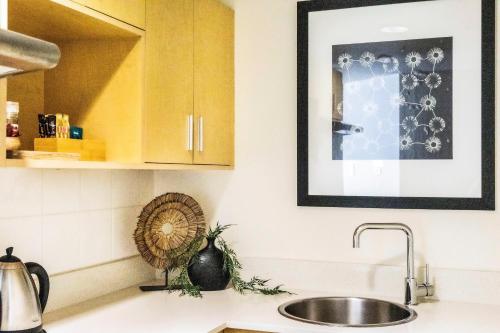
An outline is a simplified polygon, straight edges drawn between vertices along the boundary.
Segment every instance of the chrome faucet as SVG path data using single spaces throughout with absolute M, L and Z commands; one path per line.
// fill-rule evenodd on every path
M 406 234 L 407 240 L 407 276 L 405 280 L 405 305 L 418 305 L 418 297 L 432 296 L 434 293 L 434 288 L 429 281 L 429 268 L 426 264 L 425 281 L 423 284 L 419 284 L 415 276 L 414 263 L 414 240 L 412 231 L 407 225 L 399 223 L 366 223 L 358 226 L 355 230 L 353 236 L 353 248 L 360 248 L 360 235 L 366 230 L 397 230 L 402 231 Z

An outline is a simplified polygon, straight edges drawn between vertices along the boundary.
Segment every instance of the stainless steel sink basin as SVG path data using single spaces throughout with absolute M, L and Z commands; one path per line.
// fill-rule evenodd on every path
M 417 317 L 417 313 L 412 309 L 405 306 L 390 302 L 374 299 L 354 297 L 323 297 L 319 298 L 313 298 L 296 300 L 285 303 L 278 308 L 279 313 L 288 318 L 304 322 L 321 325 L 333 326 L 356 327 L 376 327 L 396 325 L 407 323 L 413 320 Z

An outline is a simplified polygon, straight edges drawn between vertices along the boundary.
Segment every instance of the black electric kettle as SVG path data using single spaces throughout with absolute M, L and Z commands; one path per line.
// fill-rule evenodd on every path
M 6 255 L 0 257 L 0 333 L 8 332 L 11 333 L 39 333 L 44 332 L 42 328 L 42 313 L 46 305 L 48 298 L 50 284 L 48 274 L 41 265 L 31 262 L 23 264 L 20 259 L 12 255 L 13 247 L 6 248 Z M 36 287 L 32 277 L 32 274 L 37 276 L 39 283 L 39 291 L 37 296 Z

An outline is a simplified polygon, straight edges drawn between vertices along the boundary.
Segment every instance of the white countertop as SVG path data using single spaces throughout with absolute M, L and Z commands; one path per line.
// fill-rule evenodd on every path
M 218 332 L 225 328 L 232 328 L 284 333 L 309 333 L 318 332 L 345 333 L 361 332 L 413 333 L 417 332 L 434 333 L 444 333 L 448 332 L 459 333 L 491 333 L 500 332 L 500 306 L 465 303 L 445 302 L 422 303 L 414 308 L 418 314 L 417 319 L 405 325 L 376 328 L 341 328 L 312 325 L 288 319 L 278 313 L 277 308 L 280 304 L 293 299 L 324 296 L 347 296 L 317 292 L 295 291 L 296 295 L 265 296 L 259 295 L 240 295 L 231 289 L 217 292 L 204 292 L 203 299 L 197 299 L 186 296 L 180 298 L 177 293 L 159 292 L 142 293 L 136 288 L 130 288 L 119 292 L 74 306 L 47 314 L 44 319 L 45 323 L 44 327 L 48 333 L 87 333 L 91 332 L 122 333 L 164 333 L 168 332 L 191 333 L 207 333 Z M 402 300 L 387 299 L 398 302 Z

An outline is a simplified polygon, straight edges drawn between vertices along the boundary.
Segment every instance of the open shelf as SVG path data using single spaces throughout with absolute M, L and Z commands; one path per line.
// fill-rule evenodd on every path
M 80 161 L 48 160 L 24 159 L 26 160 L 11 159 L 13 160 L 6 160 L 5 167 L 16 167 L 42 169 L 127 169 L 150 170 L 231 170 L 235 168 L 231 166 L 211 165 L 178 164 L 139 163 L 100 162 Z
M 6 160 L 6 166 L 43 168 L 48 167 L 75 168 L 122 168 L 130 163 L 130 168 L 140 168 L 142 160 L 141 151 L 143 123 L 144 41 L 145 31 L 68 0 L 8 0 L 8 19 L 9 29 L 55 43 L 61 48 L 61 61 L 55 69 L 7 78 L 6 99 L 19 102 L 20 110 L 19 124 L 21 132 L 21 150 L 33 150 L 33 141 L 38 135 L 38 120 L 36 116 L 40 113 L 51 114 L 60 113 L 69 114 L 71 125 L 82 127 L 84 131 L 84 138 L 104 140 L 106 144 L 106 162 L 94 162 L 30 160 Z

